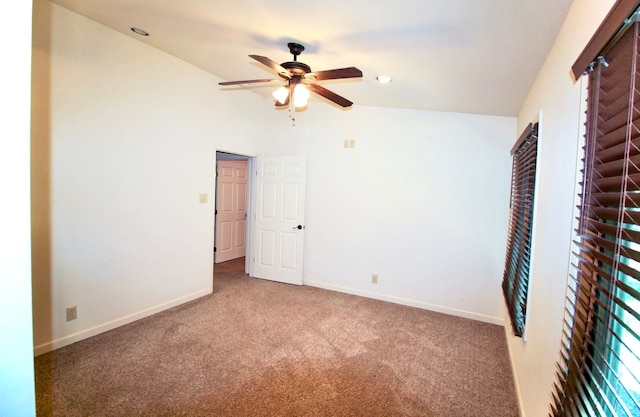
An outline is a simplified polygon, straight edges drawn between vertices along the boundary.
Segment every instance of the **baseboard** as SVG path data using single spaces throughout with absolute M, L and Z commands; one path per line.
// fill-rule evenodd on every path
M 212 293 L 212 287 L 172 300 L 108 322 L 58 339 L 39 345 L 34 347 L 34 355 L 37 356 L 68 345 L 133 322 L 160 312 L 196 299 Z
M 302 285 L 306 285 L 330 290 L 384 301 L 418 308 L 422 309 L 456 316 L 493 324 L 504 326 L 504 318 L 495 317 L 457 309 L 426 303 L 420 301 L 403 298 L 357 289 L 310 280 L 304 280 Z
M 522 395 L 521 387 L 520 387 L 518 375 L 514 360 L 512 351 L 510 343 L 510 339 L 511 335 L 508 333 L 512 330 L 510 326 L 505 326 L 505 340 L 507 341 L 507 345 L 511 369 L 512 369 L 512 374 L 520 413 L 520 417 L 526 417 Z

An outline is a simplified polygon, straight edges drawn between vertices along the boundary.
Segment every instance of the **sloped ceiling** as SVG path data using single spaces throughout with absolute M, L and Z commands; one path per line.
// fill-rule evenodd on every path
M 509 116 L 516 116 L 557 34 L 572 0 L 397 0 L 388 2 L 356 0 L 345 1 L 333 0 L 316 1 L 248 0 L 224 1 L 210 0 L 52 0 L 58 4 L 199 67 L 225 80 L 236 80 L 270 78 L 275 74 L 247 56 L 251 54 L 266 56 L 279 63 L 292 60 L 286 44 L 294 40 L 307 48 L 298 59 L 316 70 L 355 66 L 363 71 L 363 79 L 356 81 L 323 81 L 322 85 L 360 105 L 364 105 Z M 276 88 L 271 84 L 240 87 L 267 96 Z M 394 80 L 385 86 L 375 80 L 378 74 L 390 75 Z M 132 33 L 130 27 L 137 27 L 151 33 L 147 38 Z M 227 88 L 224 94 L 234 94 L 233 88 Z M 313 101 L 324 101 L 316 96 Z

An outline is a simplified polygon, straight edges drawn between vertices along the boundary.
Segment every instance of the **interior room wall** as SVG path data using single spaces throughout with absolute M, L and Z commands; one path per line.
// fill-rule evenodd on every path
M 0 113 L 2 132 L 0 143 L 0 188 L 2 192 L 2 214 L 0 221 L 0 326 L 3 341 L 0 345 L 0 416 L 35 417 L 35 401 L 33 355 L 31 279 L 29 168 L 30 105 L 31 25 L 32 2 L 18 2 L 9 6 L 7 11 L 0 18 L 0 37 L 5 65 L 0 82 Z
M 303 280 L 305 284 L 371 297 L 500 324 L 505 320 L 500 287 L 505 254 L 511 166 L 510 149 L 516 137 L 516 118 L 361 106 L 357 104 L 348 111 L 340 110 L 314 96 L 306 111 L 297 113 L 294 128 L 286 110 L 275 110 L 270 102 L 266 114 L 267 135 L 264 148 L 267 155 L 302 155 L 307 161 L 306 218 Z M 344 140 L 354 140 L 354 148 L 344 148 Z M 371 274 L 378 274 L 379 284 L 371 284 Z
M 259 151 L 264 102 L 255 93 L 220 91 L 219 79 L 193 66 L 45 0 L 34 1 L 33 144 L 33 262 L 34 342 L 38 354 L 212 292 L 213 217 L 215 153 L 218 148 L 253 155 Z M 77 320 L 66 321 L 66 307 L 77 306 Z M 200 194 L 208 194 L 207 204 L 200 203 Z
M 575 201 L 575 188 L 581 138 L 583 134 L 584 96 L 584 86 L 581 80 L 574 83 L 570 73 L 570 68 L 613 4 L 613 0 L 598 2 L 587 0 L 574 0 L 561 31 L 519 114 L 518 121 L 519 132 L 542 111 L 539 143 L 537 209 L 533 241 L 534 253 L 531 268 L 528 320 L 526 332 L 527 341 L 513 336 L 507 327 L 507 334 L 523 417 L 547 416 L 560 346 L 560 339 L 572 236 Z

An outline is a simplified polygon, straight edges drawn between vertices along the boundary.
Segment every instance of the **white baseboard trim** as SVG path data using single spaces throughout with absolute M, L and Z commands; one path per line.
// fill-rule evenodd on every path
M 512 331 L 510 326 L 505 326 L 505 338 L 507 342 L 507 345 L 510 363 L 518 404 L 520 413 L 520 417 L 526 417 L 522 395 L 522 392 L 514 359 L 512 349 L 511 350 L 510 337 L 511 337 L 510 332 Z
M 79 332 L 39 345 L 34 347 L 34 355 L 37 356 L 68 345 L 133 322 L 160 312 L 177 306 L 212 293 L 212 287 L 208 288 L 149 308 L 140 311 Z
M 504 326 L 504 318 L 494 317 L 467 311 L 426 303 L 419 301 L 388 295 L 357 289 L 310 280 L 304 280 L 303 285 L 311 286 L 364 297 L 418 308 L 422 309 L 456 316 L 493 324 Z

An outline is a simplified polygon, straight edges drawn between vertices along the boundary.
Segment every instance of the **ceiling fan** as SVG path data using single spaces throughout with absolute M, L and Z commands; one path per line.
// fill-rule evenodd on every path
M 350 67 L 313 72 L 309 66 L 296 60 L 305 49 L 303 45 L 291 42 L 287 44 L 293 57 L 293 61 L 278 64 L 267 57 L 256 55 L 249 56 L 276 72 L 280 78 L 272 79 L 261 79 L 237 81 L 220 82 L 219 85 L 223 86 L 273 82 L 278 81 L 286 81 L 286 85 L 276 90 L 273 94 L 276 99 L 276 107 L 287 107 L 291 104 L 297 108 L 306 106 L 309 95 L 309 90 L 344 108 L 350 107 L 353 103 L 349 100 L 317 84 L 316 81 L 353 78 L 362 78 L 362 72 L 355 67 Z

